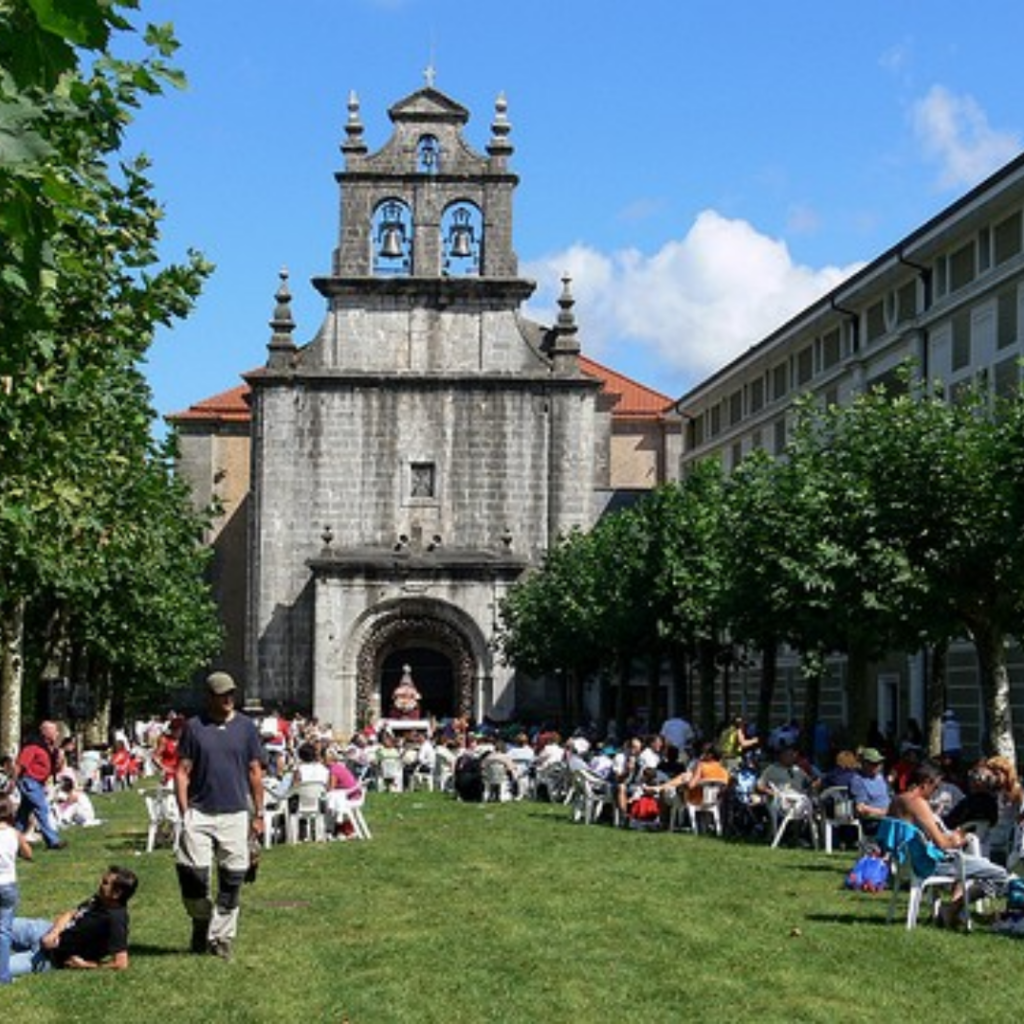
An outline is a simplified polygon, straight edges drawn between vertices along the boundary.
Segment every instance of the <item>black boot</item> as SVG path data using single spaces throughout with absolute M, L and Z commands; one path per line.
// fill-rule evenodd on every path
M 190 952 L 197 954 L 205 954 L 208 950 L 208 938 L 209 920 L 192 919 L 192 934 L 190 946 Z

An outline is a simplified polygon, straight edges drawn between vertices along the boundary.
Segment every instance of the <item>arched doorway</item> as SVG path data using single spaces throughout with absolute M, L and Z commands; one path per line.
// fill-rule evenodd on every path
M 456 708 L 454 673 L 451 659 L 440 651 L 423 647 L 395 648 L 386 655 L 380 673 L 381 709 L 385 715 L 391 706 L 391 696 L 401 677 L 404 665 L 409 665 L 417 688 L 422 695 L 421 712 L 423 717 L 447 718 L 455 716 Z
M 401 676 L 404 663 L 411 666 L 415 683 L 424 697 L 423 712 L 440 718 L 474 715 L 476 664 L 468 639 L 462 630 L 418 604 L 404 602 L 394 612 L 379 619 L 370 630 L 359 652 L 357 663 L 357 720 L 362 723 L 372 722 L 374 714 L 387 715 L 391 695 Z

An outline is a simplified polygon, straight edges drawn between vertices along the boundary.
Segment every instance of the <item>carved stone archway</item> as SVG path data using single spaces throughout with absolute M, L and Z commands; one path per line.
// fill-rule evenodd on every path
M 473 716 L 475 691 L 475 660 L 466 636 L 452 624 L 422 611 L 412 612 L 401 611 L 381 620 L 372 627 L 357 657 L 356 706 L 357 722 L 366 724 L 372 716 L 382 665 L 388 653 L 397 648 L 416 645 L 435 648 L 449 658 L 452 664 L 454 680 L 455 712 L 457 716 Z

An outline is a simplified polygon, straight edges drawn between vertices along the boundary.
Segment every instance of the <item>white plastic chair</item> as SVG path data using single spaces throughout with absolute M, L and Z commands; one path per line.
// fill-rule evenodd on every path
M 956 874 L 934 874 L 934 862 L 925 854 L 930 844 L 924 834 L 916 825 L 899 819 L 886 817 L 880 821 L 875 838 L 879 847 L 890 861 L 893 889 L 887 920 L 891 923 L 894 918 L 897 899 L 902 887 L 908 888 L 908 903 L 905 927 L 910 930 L 916 926 L 921 906 L 926 893 L 931 893 L 931 910 L 934 917 L 942 897 L 936 890 L 953 888 L 959 883 L 966 894 L 967 890 L 963 859 L 957 850 L 944 851 L 946 856 L 958 867 Z M 972 929 L 969 900 L 963 899 L 963 920 L 967 931 Z
M 699 804 L 684 800 L 692 831 L 696 834 L 700 829 L 700 820 L 709 818 L 717 836 L 722 836 L 721 803 L 727 784 L 719 781 L 700 782 L 701 792 L 701 800 Z
M 308 841 L 325 841 L 326 835 L 325 796 L 327 787 L 321 782 L 314 781 L 300 782 L 289 796 L 289 800 L 297 800 L 297 805 L 288 813 L 289 841 L 293 844 L 299 842 L 303 834 Z
M 773 832 L 772 849 L 777 847 L 790 824 L 796 823 L 797 827 L 806 823 L 810 829 L 812 844 L 817 848 L 817 834 L 813 804 L 809 796 L 795 790 L 774 788 L 768 804 L 768 808 Z
M 167 844 L 176 848 L 181 830 L 181 821 L 174 795 L 165 789 L 155 790 L 153 795 L 143 794 L 148 816 L 148 825 L 146 851 L 153 852 L 157 845 Z
M 596 824 L 600 821 L 606 806 L 614 808 L 614 795 L 607 780 L 592 772 L 581 769 L 573 772 L 571 805 L 572 809 L 572 820 L 586 824 Z
M 482 773 L 484 788 L 484 802 L 507 802 L 512 798 L 509 773 L 505 764 L 498 760 L 487 757 L 482 761 Z
M 365 805 L 365 791 L 360 787 L 348 790 L 332 790 L 328 792 L 326 799 L 328 815 L 332 831 L 336 833 L 337 827 L 346 820 L 351 824 L 354 838 L 367 840 L 373 838 L 364 816 L 363 809 Z
M 399 757 L 388 757 L 380 760 L 377 771 L 377 779 L 379 790 L 398 793 L 403 791 L 403 781 L 404 767 Z
M 833 835 L 835 831 L 844 828 L 856 830 L 858 844 L 863 841 L 863 828 L 860 820 L 856 813 L 854 802 L 848 787 L 842 786 L 833 786 L 822 791 L 818 800 L 818 820 L 825 852 L 830 855 L 833 851 Z

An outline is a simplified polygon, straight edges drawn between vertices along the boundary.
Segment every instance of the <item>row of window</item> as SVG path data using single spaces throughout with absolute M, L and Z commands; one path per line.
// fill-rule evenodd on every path
M 931 268 L 914 268 L 919 272 L 858 313 L 851 310 L 843 321 L 804 344 L 774 366 L 734 390 L 689 422 L 688 449 L 693 450 L 760 412 L 771 403 L 784 401 L 794 390 L 807 390 L 816 376 L 827 373 L 860 349 L 860 331 L 866 347 L 914 320 L 935 298 L 946 297 L 972 283 L 980 274 L 1004 264 L 1024 250 L 1021 210 L 1017 210 L 950 252 L 938 257 Z M 1018 342 L 1020 309 L 1016 284 L 1001 291 L 996 298 L 996 346 L 1002 350 Z M 973 358 L 971 310 L 956 310 L 951 317 L 952 341 L 949 371 L 954 374 L 971 366 Z M 1008 365 L 1012 363 L 1016 387 L 1016 360 L 1008 360 L 995 375 L 1004 385 L 1011 377 Z M 838 392 L 831 388 L 830 392 L 837 400 Z

